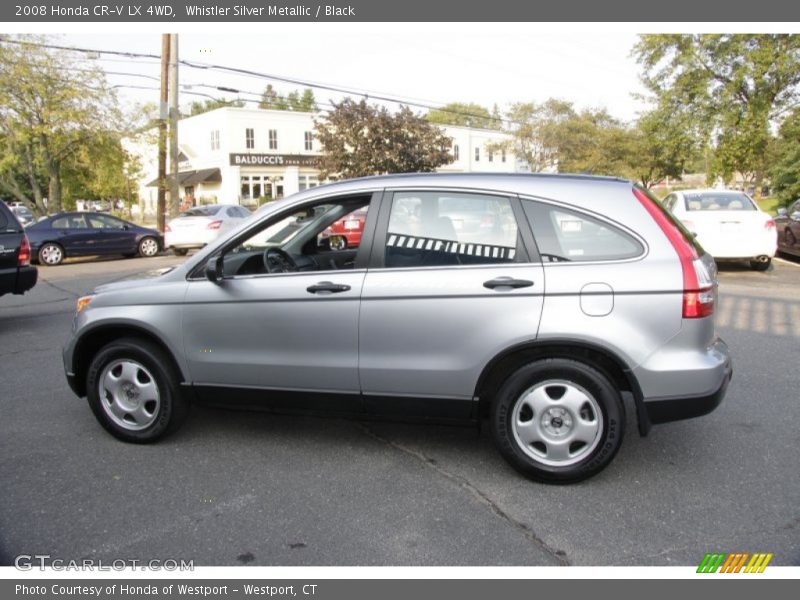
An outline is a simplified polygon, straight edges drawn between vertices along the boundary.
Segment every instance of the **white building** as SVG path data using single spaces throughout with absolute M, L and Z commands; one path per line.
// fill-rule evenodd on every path
M 197 204 L 220 203 L 256 206 L 261 198 L 280 198 L 320 184 L 319 169 L 320 146 L 313 133 L 316 114 L 248 108 L 225 107 L 183 119 L 178 124 L 180 154 L 179 181 L 181 197 Z M 523 170 L 511 152 L 486 150 L 489 143 L 508 140 L 508 135 L 498 131 L 451 126 L 442 126 L 452 141 L 453 162 L 440 168 L 441 172 L 513 172 Z M 141 157 L 146 175 L 141 181 L 140 194 L 146 213 L 155 214 L 157 194 L 156 146 L 149 146 L 148 151 L 137 145 L 137 152 L 147 154 Z

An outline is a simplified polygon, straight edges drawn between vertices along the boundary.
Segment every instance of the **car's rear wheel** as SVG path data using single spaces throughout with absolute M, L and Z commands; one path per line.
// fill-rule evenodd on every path
M 177 428 L 188 414 L 189 403 L 181 394 L 178 375 L 171 366 L 170 358 L 157 346 L 147 341 L 134 338 L 124 338 L 104 346 L 91 361 L 87 376 L 87 399 L 95 416 L 103 427 L 117 438 L 128 442 L 143 443 L 153 442 Z
M 139 254 L 143 257 L 151 257 L 156 255 L 159 251 L 159 246 L 158 242 L 155 238 L 151 237 L 145 237 L 139 242 L 138 249 Z
M 185 248 L 179 248 L 173 247 L 172 249 L 173 253 L 177 256 L 183 256 L 187 255 L 189 249 Z
M 764 271 L 768 270 L 771 264 L 771 258 L 765 256 L 763 257 L 758 257 L 749 261 L 750 267 L 752 270 L 759 271 Z
M 596 474 L 609 464 L 621 445 L 625 423 L 624 409 L 619 392 L 601 372 L 583 363 L 567 359 L 542 359 L 526 365 L 510 375 L 493 400 L 491 415 L 493 436 L 500 452 L 513 467 L 530 478 L 540 481 L 559 483 L 576 482 Z
M 38 260 L 40 264 L 51 266 L 55 266 L 61 264 L 64 259 L 64 250 L 59 244 L 48 242 L 41 246 L 38 252 Z

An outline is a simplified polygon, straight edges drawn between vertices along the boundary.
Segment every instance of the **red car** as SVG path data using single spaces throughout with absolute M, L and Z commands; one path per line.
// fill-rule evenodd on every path
M 351 213 L 334 223 L 321 234 L 322 238 L 330 238 L 330 246 L 332 250 L 342 250 L 348 248 L 356 248 L 359 246 L 364 228 L 367 212 L 366 206 Z

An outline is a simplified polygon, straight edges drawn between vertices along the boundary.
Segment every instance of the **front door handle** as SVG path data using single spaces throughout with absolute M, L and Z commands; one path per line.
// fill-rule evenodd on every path
M 516 279 L 509 277 L 503 276 L 484 282 L 483 286 L 486 288 L 491 289 L 506 287 L 513 288 L 519 288 L 530 287 L 534 285 L 533 281 L 521 279 Z
M 307 291 L 314 294 L 323 293 L 339 293 L 351 290 L 351 286 L 343 284 L 338 284 L 327 281 L 324 281 L 307 287 Z

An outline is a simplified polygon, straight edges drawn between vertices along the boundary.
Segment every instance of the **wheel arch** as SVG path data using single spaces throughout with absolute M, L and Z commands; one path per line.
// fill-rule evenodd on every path
M 643 395 L 638 382 L 625 361 L 613 352 L 605 348 L 583 341 L 567 339 L 550 339 L 548 340 L 536 340 L 515 345 L 502 351 L 489 361 L 482 371 L 475 388 L 474 397 L 478 398 L 478 414 L 480 418 L 488 414 L 494 393 L 500 386 L 502 381 L 515 370 L 532 361 L 549 358 L 564 358 L 578 361 L 601 371 L 620 391 L 630 393 L 633 397 L 636 411 L 639 433 L 643 436 L 647 435 L 651 426 L 643 402 Z
M 105 324 L 93 328 L 83 333 L 76 343 L 72 355 L 72 370 L 77 394 L 82 397 L 86 392 L 86 378 L 89 366 L 94 357 L 103 347 L 109 343 L 122 338 L 137 338 L 148 341 L 161 349 L 170 360 L 170 365 L 180 376 L 181 384 L 187 383 L 188 378 L 169 346 L 160 336 L 143 327 L 130 324 Z

